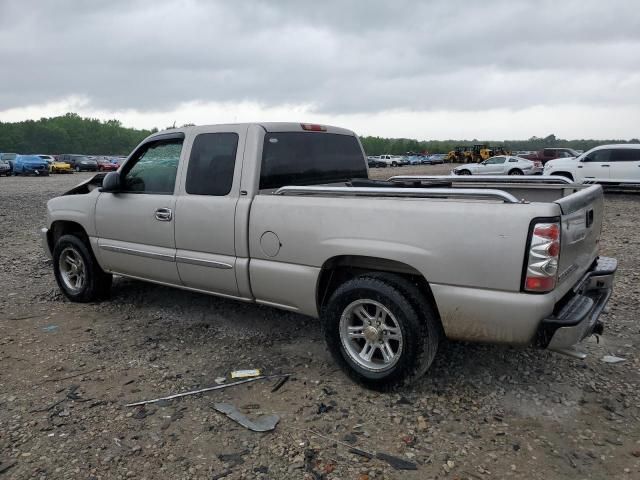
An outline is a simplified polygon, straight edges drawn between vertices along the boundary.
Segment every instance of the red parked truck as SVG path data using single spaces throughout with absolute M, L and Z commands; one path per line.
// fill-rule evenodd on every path
M 544 165 L 547 161 L 559 158 L 567 158 L 580 156 L 578 152 L 570 148 L 553 148 L 545 148 L 536 152 L 532 154 L 526 155 L 519 155 L 519 157 L 535 161 L 541 161 Z

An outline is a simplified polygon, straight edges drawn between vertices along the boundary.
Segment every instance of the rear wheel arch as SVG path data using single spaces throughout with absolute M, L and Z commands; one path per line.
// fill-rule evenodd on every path
M 440 322 L 440 317 L 437 305 L 428 281 L 423 274 L 413 267 L 400 261 L 377 257 L 350 255 L 343 255 L 330 258 L 322 265 L 316 288 L 316 302 L 319 313 L 334 291 L 342 284 L 349 280 L 363 275 L 372 276 L 383 276 L 393 281 L 394 278 L 400 278 L 413 284 L 424 294 L 425 299 L 430 303 Z

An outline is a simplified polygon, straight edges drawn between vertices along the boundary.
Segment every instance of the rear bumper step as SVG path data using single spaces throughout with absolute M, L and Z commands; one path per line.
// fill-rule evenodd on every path
M 537 334 L 537 343 L 540 347 L 566 354 L 583 359 L 585 355 L 575 350 L 574 345 L 593 333 L 602 333 L 603 325 L 599 318 L 612 294 L 613 288 L 613 282 L 617 268 L 617 260 L 609 257 L 599 257 L 595 265 L 576 285 L 573 296 L 553 315 L 543 320 Z

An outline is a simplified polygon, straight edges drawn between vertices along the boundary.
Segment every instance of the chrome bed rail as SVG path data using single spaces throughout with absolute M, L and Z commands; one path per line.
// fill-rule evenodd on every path
M 397 183 L 408 182 L 439 182 L 450 181 L 460 183 L 496 183 L 519 184 L 573 184 L 573 182 L 567 178 L 559 176 L 524 176 L 474 175 L 440 175 L 426 176 L 418 175 L 414 176 L 408 175 L 402 175 L 398 176 L 393 176 L 388 179 L 389 182 Z
M 518 199 L 509 193 L 500 190 L 492 189 L 476 189 L 466 188 L 462 189 L 446 188 L 398 188 L 376 187 L 338 187 L 316 186 L 286 186 L 278 189 L 275 193 L 277 195 L 294 195 L 347 196 L 384 197 L 434 198 L 465 198 L 484 199 L 499 200 L 506 203 L 521 203 Z

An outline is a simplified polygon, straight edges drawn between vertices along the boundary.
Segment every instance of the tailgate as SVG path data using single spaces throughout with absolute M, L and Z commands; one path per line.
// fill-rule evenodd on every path
M 559 265 L 558 288 L 564 293 L 570 289 L 584 274 L 593 263 L 597 257 L 603 217 L 604 197 L 602 187 L 598 185 L 593 185 L 554 202 L 561 207 L 561 245 Z

